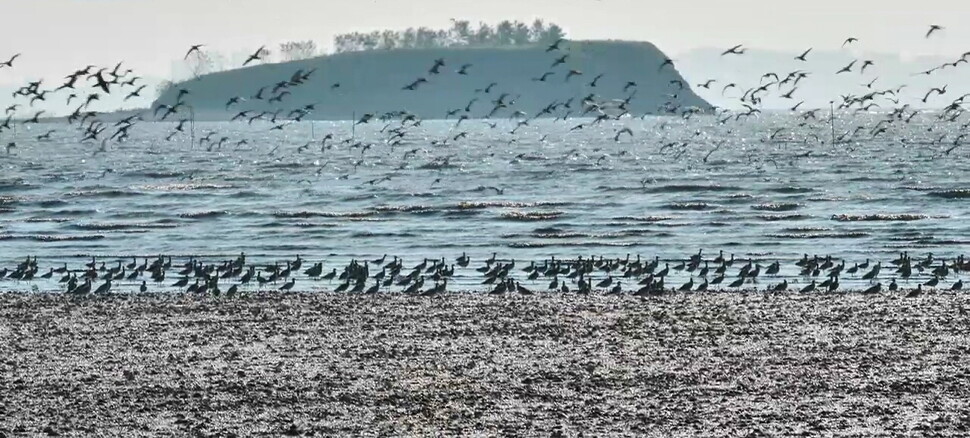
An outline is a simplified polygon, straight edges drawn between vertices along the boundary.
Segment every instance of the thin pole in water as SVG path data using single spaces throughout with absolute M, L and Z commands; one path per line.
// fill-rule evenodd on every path
M 836 142 L 834 118 L 834 101 L 830 101 L 830 120 L 831 134 L 832 142 L 833 146 L 834 146 Z
M 352 112 L 352 117 L 351 121 L 352 125 L 352 140 L 356 139 L 355 138 L 356 120 L 356 111 Z
M 195 142 L 195 114 L 194 107 L 187 105 L 190 111 L 190 133 L 191 143 L 190 148 L 194 150 Z

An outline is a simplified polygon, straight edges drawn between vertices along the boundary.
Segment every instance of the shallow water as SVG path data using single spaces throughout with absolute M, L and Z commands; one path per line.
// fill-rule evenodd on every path
M 281 133 L 261 124 L 200 123 L 195 126 L 196 139 L 212 131 L 212 138 L 229 137 L 222 148 L 209 149 L 192 143 L 188 133 L 164 140 L 175 124 L 143 123 L 130 130 L 132 139 L 96 155 L 99 144 L 80 144 L 77 127 L 41 125 L 32 132 L 4 133 L 1 142 L 16 141 L 19 147 L 0 159 L 0 266 L 7 266 L 29 254 L 39 256 L 43 265 L 79 264 L 91 255 L 111 257 L 163 254 L 229 257 L 245 251 L 250 257 L 340 260 L 386 254 L 450 259 L 466 251 L 474 258 L 491 256 L 524 260 L 591 255 L 681 258 L 699 249 L 787 261 L 807 254 L 831 254 L 851 260 L 890 259 L 902 251 L 947 257 L 968 252 L 970 237 L 970 144 L 940 156 L 950 143 L 928 144 L 951 128 L 934 124 L 932 114 L 893 124 L 889 132 L 874 141 L 863 131 L 852 144 L 830 145 L 828 122 L 798 127 L 801 118 L 776 113 L 738 124 L 718 125 L 715 117 L 627 119 L 569 131 L 574 125 L 591 120 L 534 121 L 511 134 L 515 121 L 498 121 L 495 129 L 480 121 L 428 121 L 408 129 L 402 144 L 391 147 L 382 122 L 358 126 L 350 143 L 351 122 L 294 123 Z M 839 133 L 861 126 L 871 127 L 886 115 L 845 116 L 835 122 Z M 31 139 L 49 128 L 58 129 L 49 143 Z M 779 127 L 789 127 L 776 143 L 765 141 Z M 462 132 L 468 137 L 442 145 L 431 144 Z M 320 138 L 333 133 L 332 148 L 321 151 Z M 630 127 L 635 136 L 612 137 L 622 127 Z M 298 152 L 312 138 L 317 142 Z

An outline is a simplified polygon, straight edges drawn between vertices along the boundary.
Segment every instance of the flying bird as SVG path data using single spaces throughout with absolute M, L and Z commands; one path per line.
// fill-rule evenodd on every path
M 547 47 L 546 52 L 550 52 L 553 51 L 561 49 L 559 48 L 560 44 L 566 40 L 562 38 L 557 39 L 554 43 Z
M 847 45 L 858 41 L 858 39 L 854 37 L 850 37 L 845 40 L 842 46 L 843 47 L 845 47 Z
M 124 101 L 126 101 L 130 99 L 135 97 L 139 97 L 141 95 L 139 94 L 145 87 L 146 89 L 146 85 L 141 85 L 139 88 L 132 92 L 127 95 L 124 99 Z
M 944 27 L 938 25 L 932 24 L 934 25 L 930 25 L 930 27 L 928 31 L 925 36 L 925 38 L 929 38 L 934 32 L 944 30 Z
M 22 54 L 18 53 L 14 55 L 8 60 L 8 61 L 0 63 L 0 68 L 7 67 L 13 67 L 13 63 L 17 58 L 21 56 L 21 55 Z
M 263 60 L 261 56 L 265 49 L 265 46 L 261 46 L 260 48 L 247 58 L 247 60 L 243 63 L 243 67 L 247 65 L 251 62 L 259 60 Z
M 669 66 L 667 65 L 673 66 L 674 62 L 673 60 L 669 58 L 665 58 L 663 62 L 661 64 L 658 69 L 658 72 L 662 70 L 665 66 Z
M 839 74 L 848 72 L 851 72 L 852 67 L 856 64 L 857 60 L 853 60 L 851 63 L 844 67 L 835 74 Z
M 721 56 L 730 55 L 728 54 L 740 55 L 745 53 L 746 49 L 740 44 L 739 44 L 723 52 L 722 52 Z
M 202 44 L 198 44 L 196 45 L 192 45 L 183 58 L 187 60 L 188 57 L 193 53 L 201 53 L 200 49 L 206 45 Z

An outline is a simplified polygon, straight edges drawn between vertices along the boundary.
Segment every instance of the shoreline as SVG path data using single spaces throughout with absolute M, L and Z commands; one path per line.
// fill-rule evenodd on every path
M 600 296 L 541 296 L 492 299 L 459 293 L 429 300 L 401 296 L 364 300 L 345 295 L 292 293 L 223 300 L 177 295 L 77 300 L 61 295 L 0 294 L 0 352 L 0 413 L 0 433 L 7 435 L 58 434 L 62 436 L 235 435 L 397 435 L 446 436 L 491 435 L 738 436 L 756 431 L 769 436 L 821 435 L 852 436 L 923 434 L 961 436 L 959 425 L 938 420 L 962 415 L 962 404 L 937 402 L 970 398 L 962 378 L 968 366 L 955 351 L 968 349 L 968 320 L 952 316 L 970 311 L 970 295 L 932 293 L 911 301 L 888 295 L 676 294 L 641 301 Z
M 574 291 L 562 292 L 536 289 L 527 294 L 511 291 L 495 294 L 487 290 L 450 290 L 436 294 L 406 293 L 397 290 L 390 292 L 383 291 L 371 294 L 360 292 L 336 292 L 331 289 L 295 290 L 282 291 L 278 289 L 244 290 L 228 297 L 223 289 L 219 295 L 214 295 L 210 292 L 201 295 L 196 293 L 167 289 L 163 291 L 148 292 L 142 293 L 134 290 L 121 292 L 113 291 L 102 294 L 89 293 L 79 294 L 60 291 L 46 291 L 0 290 L 0 297 L 4 296 L 89 298 L 111 298 L 115 299 L 165 297 L 187 297 L 221 299 L 247 299 L 271 297 L 302 296 L 314 296 L 360 298 L 396 298 L 432 299 L 453 297 L 520 298 L 559 298 L 563 297 L 647 299 L 677 296 L 759 295 L 780 297 L 787 296 L 836 296 L 849 295 L 872 296 L 904 296 L 918 288 L 901 286 L 895 291 L 884 290 L 870 294 L 861 288 L 842 288 L 833 292 L 818 290 L 803 293 L 794 287 L 807 285 L 800 283 L 785 291 L 774 291 L 766 288 L 720 289 L 711 289 L 704 291 L 680 291 L 675 289 L 668 289 L 660 293 L 639 294 L 629 291 L 617 294 L 605 289 L 584 294 Z M 947 287 L 921 289 L 921 295 L 944 294 L 959 295 L 968 291 L 954 291 Z

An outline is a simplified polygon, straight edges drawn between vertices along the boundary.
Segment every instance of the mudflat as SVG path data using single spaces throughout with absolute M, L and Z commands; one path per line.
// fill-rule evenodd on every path
M 452 294 L 437 297 L 355 296 L 328 294 L 253 294 L 231 298 L 175 295 L 84 297 L 0 293 L 0 436 L 444 436 L 935 436 L 966 436 L 970 423 L 970 300 L 965 294 L 932 293 L 909 299 L 902 295 L 721 293 L 675 294 L 647 298 L 561 295 L 499 296 Z

